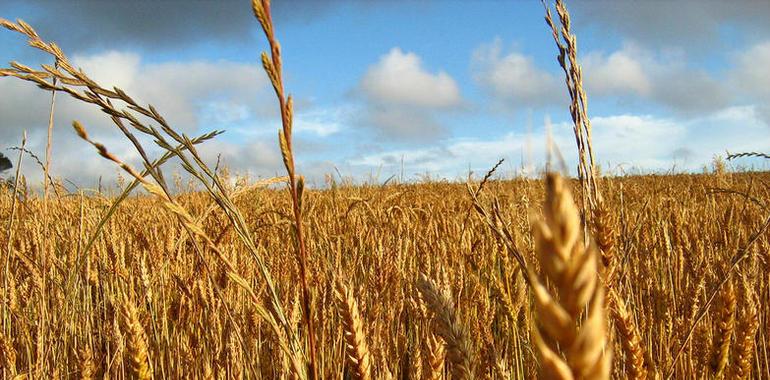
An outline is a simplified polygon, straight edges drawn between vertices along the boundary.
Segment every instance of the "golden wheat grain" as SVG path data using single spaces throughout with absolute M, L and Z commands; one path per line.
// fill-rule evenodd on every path
M 755 349 L 755 338 L 759 324 L 759 316 L 754 292 L 750 285 L 748 280 L 743 280 L 743 300 L 745 304 L 743 309 L 736 334 L 735 346 L 732 364 L 732 373 L 731 378 L 738 379 L 746 379 L 751 377 L 752 373 L 753 360 Z
M 335 292 L 343 324 L 343 334 L 345 339 L 347 355 L 353 369 L 353 375 L 355 379 L 362 380 L 366 380 L 370 379 L 371 373 L 371 363 L 369 350 L 366 341 L 366 337 L 363 331 L 363 324 L 353 292 L 346 286 L 338 276 L 335 282 Z
M 564 379 L 582 378 L 608 379 L 610 372 L 610 349 L 606 335 L 606 322 L 604 314 L 604 290 L 598 280 L 597 265 L 597 254 L 594 244 L 585 246 L 582 241 L 579 214 L 568 188 L 559 175 L 550 173 L 546 178 L 546 196 L 543 206 L 544 218 L 534 224 L 536 250 L 542 271 L 542 280 L 534 276 L 532 283 L 537 312 L 538 322 L 535 331 L 535 343 L 541 358 L 542 371 L 545 378 Z M 553 293 L 546 288 L 548 283 L 552 284 Z
M 127 354 L 129 357 L 130 366 L 132 374 L 138 379 L 143 380 L 150 380 L 153 376 L 153 371 L 151 366 L 146 336 L 138 315 L 137 309 L 130 300 L 126 299 L 121 304 L 122 309 L 123 325 L 125 330 L 124 332 L 127 337 Z
M 78 358 L 79 376 L 80 380 L 93 380 L 96 374 L 96 370 L 92 351 L 90 347 L 86 345 L 86 347 L 78 351 Z
M 433 312 L 435 323 L 437 327 L 436 333 L 442 337 L 446 344 L 446 357 L 452 366 L 453 379 L 473 379 L 473 350 L 466 328 L 459 319 L 454 303 L 447 292 L 441 289 L 431 280 L 427 278 L 424 274 L 420 274 L 417 283 L 417 287 L 429 309 Z
M 647 371 L 645 365 L 645 354 L 642 345 L 642 340 L 637 328 L 631 312 L 627 307 L 622 298 L 613 292 L 612 299 L 615 307 L 612 308 L 612 312 L 622 345 L 625 356 L 625 362 L 626 374 L 629 379 L 642 380 L 647 379 Z
M 735 316 L 737 301 L 734 286 L 731 280 L 721 292 L 722 304 L 719 310 L 719 318 L 717 322 L 718 330 L 715 335 L 714 344 L 714 353 L 711 365 L 712 373 L 715 378 L 722 378 L 729 359 L 729 351 L 735 325 Z
M 444 372 L 445 354 L 445 347 L 443 342 L 437 337 L 429 333 L 425 341 L 424 350 L 424 355 L 426 364 L 423 369 L 423 374 L 422 379 L 427 380 L 440 380 L 442 377 Z

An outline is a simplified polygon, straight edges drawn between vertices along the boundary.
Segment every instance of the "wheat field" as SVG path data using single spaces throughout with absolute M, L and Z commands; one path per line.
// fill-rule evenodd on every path
M 722 160 L 704 174 L 601 176 L 595 165 L 587 103 L 566 5 L 556 1 L 557 20 L 547 7 L 546 22 L 553 33 L 568 89 L 580 163 L 576 179 L 551 170 L 539 178 L 497 178 L 493 167 L 485 177 L 463 183 L 437 182 L 358 185 L 330 180 L 328 188 L 306 188 L 303 176 L 295 170 L 292 136 L 293 101 L 283 86 L 281 52 L 267 0 L 253 0 L 252 10 L 272 49 L 261 58 L 275 92 L 283 121 L 278 141 L 287 175 L 253 183 L 204 164 L 195 147 L 217 136 L 217 131 L 193 138 L 177 133 L 154 107 L 139 104 L 119 88 L 105 89 L 70 64 L 66 54 L 22 21 L 1 21 L 4 27 L 56 59 L 56 65 L 34 69 L 18 63 L 0 71 L 0 76 L 21 79 L 100 108 L 144 158 L 144 168 L 133 168 L 88 134 L 88 126 L 74 120 L 74 131 L 93 148 L 93 159 L 111 160 L 129 179 L 119 184 L 122 193 L 66 193 L 56 178 L 46 182 L 44 194 L 29 191 L 21 173 L 0 188 L 3 296 L 0 359 L 2 379 L 368 379 L 733 379 L 770 378 L 768 305 L 770 301 L 768 208 L 770 173 L 726 171 Z M 160 168 L 173 157 L 198 186 L 181 192 L 172 192 Z M 160 158 L 147 157 L 136 135 L 149 135 L 166 153 Z

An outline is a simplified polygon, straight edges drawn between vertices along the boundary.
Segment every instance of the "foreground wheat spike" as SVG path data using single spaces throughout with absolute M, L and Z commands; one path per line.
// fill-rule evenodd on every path
M 601 251 L 602 273 L 605 285 L 609 289 L 613 288 L 616 275 L 616 265 L 617 267 L 615 248 L 615 226 L 608 205 L 600 197 L 597 206 L 593 212 L 593 231 L 598 247 Z
M 94 362 L 93 353 L 90 347 L 86 345 L 86 347 L 78 351 L 78 365 L 80 377 L 79 376 L 80 380 L 91 380 L 95 379 L 96 374 L 96 370 Z
M 452 366 L 452 379 L 473 379 L 472 359 L 473 361 L 472 348 L 466 327 L 461 323 L 454 304 L 449 294 L 439 289 L 437 285 L 422 273 L 417 282 L 417 287 L 429 308 L 435 315 L 434 320 L 437 326 L 437 333 L 445 340 L 447 349 L 446 356 Z
M 347 357 L 353 369 L 353 375 L 356 380 L 367 380 L 371 378 L 371 363 L 369 350 L 363 331 L 362 320 L 359 313 L 357 302 L 353 296 L 353 292 L 343 283 L 338 275 L 335 282 L 335 293 L 343 323 L 343 331 L 346 347 Z
M 17 353 L 13 345 L 13 342 L 9 339 L 0 331 L 0 374 L 3 374 L 7 376 L 15 376 L 16 372 L 16 367 Z
M 127 343 L 128 354 L 130 358 L 130 368 L 135 378 L 142 380 L 152 379 L 153 372 L 149 362 L 149 355 L 145 332 L 138 317 L 136 308 L 131 300 L 125 299 L 122 304 L 123 312 L 123 320 L 126 332 L 128 338 Z
M 722 306 L 719 311 L 718 329 L 714 339 L 714 355 L 712 361 L 712 370 L 715 378 L 719 379 L 724 376 L 729 358 L 729 352 L 731 340 L 734 332 L 735 322 L 735 316 L 737 301 L 733 282 L 729 281 L 723 290 L 721 295 L 722 301 Z
M 536 346 L 540 356 L 542 377 L 549 379 L 609 379 L 611 358 L 607 337 L 603 287 L 600 285 L 597 270 L 597 253 L 595 245 L 583 245 L 579 214 L 566 184 L 558 175 L 551 173 L 546 176 L 546 198 L 543 205 L 544 219 L 534 223 L 535 246 L 541 269 L 541 277 L 533 276 L 532 284 L 538 319 L 534 333 Z
M 743 295 L 745 306 L 743 310 L 736 335 L 734 354 L 732 366 L 732 379 L 745 379 L 750 378 L 752 373 L 753 357 L 755 353 L 755 338 L 759 325 L 759 317 L 757 307 L 756 296 L 749 283 L 744 280 L 743 287 Z
M 645 367 L 644 359 L 645 355 L 642 346 L 642 340 L 634 322 L 633 315 L 626 305 L 622 298 L 612 291 L 612 301 L 616 307 L 611 308 L 614 320 L 622 341 L 623 350 L 625 351 L 625 363 L 628 379 L 643 380 L 647 378 L 647 371 Z
M 444 370 L 445 350 L 444 345 L 440 338 L 438 338 L 432 334 L 429 334 L 426 340 L 425 351 L 427 362 L 423 369 L 423 379 L 428 380 L 440 380 L 443 374 Z

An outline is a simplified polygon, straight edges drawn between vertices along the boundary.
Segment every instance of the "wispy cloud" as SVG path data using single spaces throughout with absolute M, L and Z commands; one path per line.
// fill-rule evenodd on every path
M 755 149 L 770 150 L 770 142 L 765 137 L 769 126 L 762 121 L 754 106 L 726 108 L 702 115 L 691 117 L 666 117 L 625 114 L 592 117 L 594 150 L 601 166 L 609 173 L 619 174 L 632 169 L 644 171 L 697 170 L 716 154 L 724 154 L 725 150 L 742 151 Z M 448 178 L 457 178 L 467 173 L 469 167 L 478 173 L 487 169 L 500 158 L 506 158 L 509 163 L 507 167 L 517 171 L 535 167 L 543 167 L 546 159 L 547 130 L 544 125 L 530 133 L 507 133 L 491 139 L 451 139 L 437 146 L 394 150 L 363 155 L 349 161 L 350 165 L 364 167 L 380 167 L 393 172 L 400 170 L 402 163 L 409 173 L 429 172 Z M 568 169 L 576 168 L 577 158 L 573 156 L 575 150 L 571 124 L 564 122 L 551 125 L 552 139 L 555 147 L 561 152 Z M 741 128 L 741 133 L 736 133 L 737 128 Z

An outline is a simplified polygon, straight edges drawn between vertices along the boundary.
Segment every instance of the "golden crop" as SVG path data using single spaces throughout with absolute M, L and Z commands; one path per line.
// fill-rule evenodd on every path
M 720 164 L 712 174 L 655 176 L 600 177 L 594 163 L 586 100 L 567 9 L 557 0 L 558 26 L 547 12 L 570 94 L 580 166 L 575 181 L 547 172 L 543 179 L 493 180 L 493 169 L 481 180 L 461 184 L 437 182 L 359 186 L 331 183 L 328 190 L 309 189 L 295 169 L 292 142 L 293 102 L 281 83 L 281 47 L 274 34 L 268 0 L 252 0 L 253 10 L 271 47 L 261 60 L 276 93 L 282 117 L 279 141 L 287 176 L 250 184 L 230 180 L 226 173 L 207 167 L 195 147 L 219 134 L 215 131 L 193 139 L 177 133 L 153 107 L 139 104 L 119 88 L 105 89 L 71 64 L 57 45 L 42 40 L 27 23 L 0 20 L 5 28 L 27 37 L 31 46 L 55 57 L 56 65 L 34 69 L 18 63 L 0 71 L 0 77 L 15 77 L 101 108 L 144 157 L 143 171 L 129 166 L 88 135 L 86 126 L 72 122 L 77 134 L 96 149 L 93 159 L 109 159 L 131 177 L 121 194 L 62 193 L 53 182 L 54 193 L 28 194 L 20 176 L 0 188 L 2 283 L 2 329 L 0 333 L 0 372 L 3 379 L 164 379 L 168 378 L 219 379 L 513 379 L 538 377 L 550 379 L 769 378 L 767 307 L 770 296 L 768 277 L 770 173 L 726 173 Z M 158 168 L 173 157 L 202 188 L 174 194 Z M 147 158 L 135 134 L 149 135 L 165 152 L 160 158 Z M 142 194 L 128 195 L 141 186 Z

